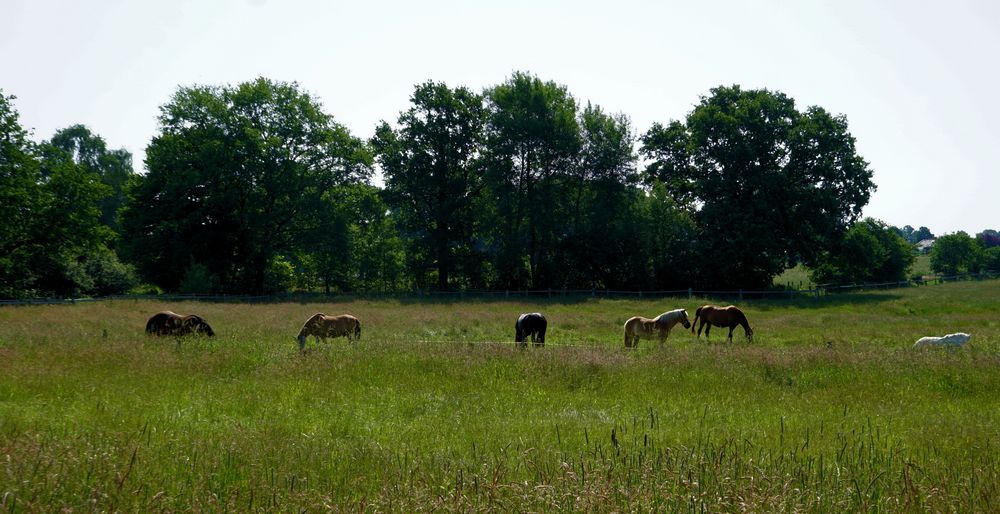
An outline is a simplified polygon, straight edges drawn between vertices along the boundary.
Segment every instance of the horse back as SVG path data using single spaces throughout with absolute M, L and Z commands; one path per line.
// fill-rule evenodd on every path
M 535 312 L 537 313 L 528 313 L 520 315 L 517 322 L 516 327 L 517 328 L 526 334 L 530 334 L 538 332 L 542 332 L 546 329 L 547 321 L 543 314 Z

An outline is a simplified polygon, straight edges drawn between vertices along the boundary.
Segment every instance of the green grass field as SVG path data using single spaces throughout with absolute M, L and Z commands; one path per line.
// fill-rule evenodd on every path
M 677 327 L 662 348 L 643 340 L 635 351 L 622 350 L 621 324 L 632 315 L 652 316 L 678 306 L 692 311 L 701 301 L 689 299 L 517 301 L 357 301 L 339 304 L 227 304 L 133 301 L 0 308 L 0 512 L 107 511 L 646 511 L 992 511 L 1000 504 L 1000 281 L 983 281 L 785 301 L 748 301 L 743 304 L 756 333 L 749 345 L 738 328 L 732 345 L 718 328 L 706 342 Z M 301 355 L 293 338 L 301 323 L 316 311 L 356 314 L 365 324 L 361 343 L 311 341 Z M 204 315 L 219 335 L 212 339 L 151 338 L 142 333 L 148 315 L 165 308 Z M 516 313 L 542 310 L 550 320 L 546 347 L 521 350 L 510 345 Z M 917 337 L 958 331 L 974 334 L 968 348 L 910 350 Z

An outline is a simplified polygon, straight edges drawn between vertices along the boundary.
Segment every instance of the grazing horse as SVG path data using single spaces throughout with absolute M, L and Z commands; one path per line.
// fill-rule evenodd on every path
M 625 347 L 631 347 L 636 346 L 640 338 L 653 339 L 655 333 L 662 346 L 672 327 L 680 322 L 685 328 L 691 327 L 686 311 L 682 309 L 676 309 L 664 313 L 653 319 L 636 316 L 629 319 L 624 326 L 624 339 Z
M 750 326 L 744 313 L 738 308 L 734 306 L 720 307 L 709 305 L 705 305 L 697 308 L 694 322 L 691 327 L 692 334 L 696 331 L 694 325 L 698 325 L 698 329 L 697 333 L 700 337 L 702 328 L 705 328 L 705 334 L 707 339 L 712 325 L 729 329 L 728 340 L 732 343 L 732 333 L 736 326 L 742 326 L 749 342 L 753 341 L 753 331 Z
M 213 330 L 205 320 L 199 316 L 195 315 L 180 315 L 170 311 L 163 311 L 154 315 L 148 320 L 145 330 L 147 334 L 159 336 L 167 335 L 182 336 L 197 333 L 211 337 L 215 335 Z
M 955 333 L 940 337 L 925 337 L 921 338 L 914 344 L 912 348 L 915 349 L 927 346 L 931 346 L 960 347 L 965 345 L 970 339 L 972 335 L 965 333 Z
M 307 337 L 311 335 L 318 340 L 324 340 L 329 337 L 345 337 L 349 340 L 359 340 L 361 336 L 361 324 L 357 318 L 348 314 L 337 316 L 328 316 L 320 312 L 310 317 L 304 324 L 296 337 L 298 341 L 300 349 L 304 349 Z
M 539 312 L 521 314 L 515 323 L 515 340 L 522 348 L 527 346 L 526 339 L 530 336 L 534 346 L 544 346 L 544 342 L 547 325 L 547 319 Z

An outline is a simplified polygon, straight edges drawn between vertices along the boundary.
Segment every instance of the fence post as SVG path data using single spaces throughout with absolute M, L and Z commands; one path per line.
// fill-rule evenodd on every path
M 551 298 L 552 296 L 552 289 L 550 288 L 548 288 L 548 297 Z
M 741 289 L 739 289 L 739 300 L 742 301 L 743 299 L 743 290 Z
M 691 287 L 689 287 L 688 290 L 688 299 L 691 299 L 693 295 L 693 291 Z
M 596 288 L 592 287 L 592 289 L 591 294 L 592 298 L 596 296 Z

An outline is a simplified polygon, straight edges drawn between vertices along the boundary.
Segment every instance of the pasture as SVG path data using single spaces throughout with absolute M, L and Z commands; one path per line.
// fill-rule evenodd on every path
M 703 299 L 493 301 L 362 300 L 339 304 L 238 304 L 131 301 L 0 308 L 0 512 L 103 511 L 427 511 L 434 510 L 561 511 L 740 510 L 763 511 L 989 511 L 1000 502 L 1000 281 L 984 281 L 828 296 L 820 299 L 741 302 L 755 333 L 750 345 L 738 328 L 730 345 L 719 328 L 708 342 L 676 325 L 663 347 L 643 339 L 636 350 L 623 350 L 622 324 L 633 315 L 653 316 L 680 306 L 692 315 Z M 318 312 L 355 314 L 364 324 L 361 342 L 311 340 L 302 354 L 294 337 L 308 316 Z M 142 332 L 149 315 L 163 309 L 202 315 L 217 333 L 215 338 L 154 338 Z M 544 348 L 513 346 L 516 314 L 534 310 L 549 318 Z M 966 348 L 910 350 L 918 337 L 958 332 L 974 336 Z

